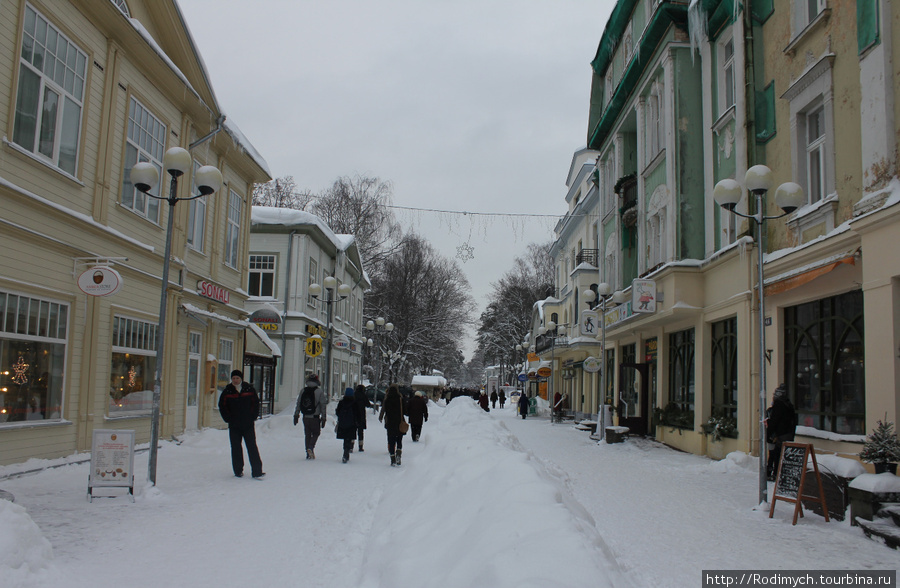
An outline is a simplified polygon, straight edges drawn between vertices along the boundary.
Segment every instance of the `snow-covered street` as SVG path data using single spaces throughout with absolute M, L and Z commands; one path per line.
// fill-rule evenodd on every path
M 633 439 L 613 446 L 591 440 L 587 433 L 542 417 L 521 420 L 511 406 L 486 413 L 465 397 L 447 405 L 431 403 L 420 443 L 404 437 L 403 466 L 390 468 L 383 428 L 370 411 L 364 453 L 354 452 L 348 464 L 341 464 L 341 443 L 333 437 L 332 412 L 313 461 L 304 460 L 302 431 L 286 412 L 257 423 L 258 441 L 267 477 L 261 481 L 232 476 L 226 430 L 206 430 L 160 446 L 157 487 L 145 486 L 147 451 L 137 453 L 134 464 L 138 475 L 135 504 L 125 497 L 86 500 L 88 463 L 49 467 L 66 461 L 34 461 L 0 468 L 0 488 L 16 495 L 15 505 L 0 499 L 0 585 L 18 587 L 211 586 L 460 587 L 635 586 L 699 586 L 703 569 L 898 569 L 900 554 L 866 538 L 847 521 L 830 523 L 810 512 L 792 527 L 790 505 L 779 503 L 771 520 L 767 508 L 757 508 L 757 460 L 737 453 L 720 462 L 672 450 L 652 441 Z M 39 473 L 17 476 L 17 472 L 47 467 Z

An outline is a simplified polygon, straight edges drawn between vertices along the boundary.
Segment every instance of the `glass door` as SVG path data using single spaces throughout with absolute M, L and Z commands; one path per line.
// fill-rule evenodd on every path
M 198 403 L 201 378 L 201 360 L 202 338 L 200 333 L 191 332 L 189 335 L 189 350 L 186 397 L 185 420 L 185 431 L 199 429 L 199 410 Z

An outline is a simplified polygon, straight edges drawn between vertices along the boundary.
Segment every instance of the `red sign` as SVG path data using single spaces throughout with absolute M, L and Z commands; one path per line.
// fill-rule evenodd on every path
M 209 298 L 225 304 L 229 303 L 230 296 L 229 292 L 225 289 L 205 281 L 201 281 L 197 283 L 198 292 L 201 296 Z

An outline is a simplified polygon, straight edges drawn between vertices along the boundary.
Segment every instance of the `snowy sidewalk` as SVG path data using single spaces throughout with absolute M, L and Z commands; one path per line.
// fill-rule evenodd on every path
M 340 463 L 341 445 L 334 437 L 331 416 L 311 462 L 304 459 L 302 429 L 291 425 L 290 413 L 257 422 L 258 439 L 267 479 L 259 481 L 231 476 L 227 431 L 207 430 L 186 436 L 181 446 L 165 441 L 159 452 L 158 486 L 139 488 L 134 505 L 125 498 L 86 501 L 87 464 L 69 465 L 32 475 L 1 479 L 15 472 L 51 464 L 44 461 L 0 468 L 0 487 L 16 495 L 16 506 L 0 500 L 0 577 L 4 586 L 102 587 L 119 585 L 200 587 L 261 586 L 407 587 L 698 586 L 703 569 L 897 569 L 900 554 L 864 538 L 860 529 L 809 514 L 792 528 L 789 508 L 779 507 L 770 521 L 767 509 L 756 509 L 756 460 L 738 455 L 720 462 L 674 451 L 652 442 L 632 439 L 617 445 L 596 444 L 585 432 L 541 418 L 519 419 L 511 407 L 486 413 L 462 397 L 447 406 L 431 404 L 420 444 L 405 438 L 402 468 L 390 468 L 382 425 L 369 413 L 365 453 L 353 453 L 349 464 Z M 139 487 L 145 479 L 147 453 L 135 456 Z

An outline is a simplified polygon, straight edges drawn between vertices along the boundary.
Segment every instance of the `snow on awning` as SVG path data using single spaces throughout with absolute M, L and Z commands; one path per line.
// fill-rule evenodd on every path
M 852 251 L 823 259 L 808 265 L 765 280 L 764 294 L 770 295 L 782 293 L 803 285 L 822 275 L 826 274 L 844 264 L 855 265 L 856 252 Z
M 223 323 L 227 325 L 231 328 L 236 328 L 245 329 L 251 324 L 246 321 L 239 321 L 223 315 L 213 312 L 204 310 L 189 303 L 183 303 L 181 306 L 182 310 L 189 316 L 202 321 L 206 317 Z
M 273 357 L 282 357 L 282 353 L 279 345 L 270 339 L 265 330 L 264 330 L 254 323 L 249 323 L 248 325 L 250 329 L 257 337 L 272 353 Z
M 440 376 L 413 375 L 411 387 L 419 386 L 428 387 L 441 387 L 447 385 L 447 380 Z

